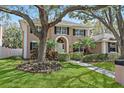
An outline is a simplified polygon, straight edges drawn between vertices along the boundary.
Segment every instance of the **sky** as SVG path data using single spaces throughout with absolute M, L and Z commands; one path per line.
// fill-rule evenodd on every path
M 79 23 L 82 21 L 76 19 L 68 18 L 70 17 L 66 16 L 62 19 L 65 20 L 72 22 Z M 19 20 L 23 18 L 21 18 L 19 17 L 14 15 L 10 15 L 11 17 L 11 21 L 14 22 L 19 23 Z
M 16 22 L 19 26 L 19 21 L 21 18 L 12 14 L 10 15 L 11 19 L 10 21 L 12 22 Z M 81 21 L 74 19 L 71 18 L 71 19 L 66 15 L 63 19 L 63 20 L 72 21 L 70 22 L 80 23 Z M 31 8 L 29 14 L 30 12 L 31 16 L 35 16 L 35 18 L 37 14 L 36 13 L 35 14 L 36 10 L 32 9 Z M 28 6 L 23 6 L 27 9 L 28 9 Z M 13 9 L 15 7 L 9 6 Z M 0 23 L 1 25 L 2 23 L 3 22 Z

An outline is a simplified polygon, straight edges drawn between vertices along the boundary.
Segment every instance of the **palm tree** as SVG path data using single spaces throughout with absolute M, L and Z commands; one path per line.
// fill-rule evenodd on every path
M 78 49 L 80 53 L 81 43 L 79 42 L 80 41 L 76 42 L 71 46 L 75 49 Z
M 95 48 L 96 47 L 96 43 L 95 42 L 92 38 L 88 37 L 86 37 L 84 38 L 79 40 L 80 44 L 80 46 L 84 48 L 86 50 L 86 54 L 90 52 L 89 49 L 91 48 Z

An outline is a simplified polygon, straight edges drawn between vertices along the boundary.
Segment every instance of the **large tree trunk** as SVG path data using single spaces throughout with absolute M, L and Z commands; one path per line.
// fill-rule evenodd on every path
M 48 30 L 43 30 L 42 36 L 39 38 L 39 42 L 38 53 L 38 62 L 42 62 L 40 63 L 46 62 L 46 54 L 47 44 L 46 46 L 47 34 Z
M 121 57 L 119 58 L 124 59 L 124 37 L 122 35 L 121 40 L 120 47 L 121 53 Z
M 119 58 L 124 59 L 124 40 L 121 40 L 121 44 L 120 48 L 121 52 L 121 57 Z

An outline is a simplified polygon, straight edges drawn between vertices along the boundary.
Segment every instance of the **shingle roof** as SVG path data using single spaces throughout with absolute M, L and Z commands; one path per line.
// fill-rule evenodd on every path
M 57 26 L 61 26 L 59 25 L 64 26 L 75 27 L 88 28 L 93 28 L 90 26 L 86 26 L 80 23 L 77 23 L 65 20 L 63 20 L 57 24 L 55 25 Z M 39 24 L 40 24 L 40 22 L 37 18 L 36 20 L 35 18 L 34 23 Z

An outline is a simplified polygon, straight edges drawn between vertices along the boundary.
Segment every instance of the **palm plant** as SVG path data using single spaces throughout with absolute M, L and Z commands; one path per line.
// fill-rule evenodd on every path
M 79 53 L 80 52 L 81 44 L 80 42 L 75 42 L 72 46 L 73 48 L 78 49 L 79 49 Z
M 56 41 L 52 39 L 48 39 L 47 42 L 47 49 L 51 50 L 54 49 L 56 48 L 54 47 L 58 44 L 57 43 Z
M 86 49 L 86 53 L 90 52 L 89 51 L 89 48 L 95 48 L 96 47 L 96 43 L 95 42 L 92 38 L 88 37 L 86 37 L 84 38 L 79 40 L 79 41 L 81 45 L 80 46 L 85 48 Z

